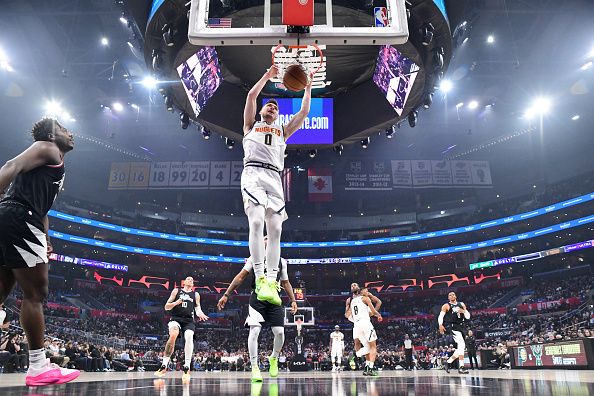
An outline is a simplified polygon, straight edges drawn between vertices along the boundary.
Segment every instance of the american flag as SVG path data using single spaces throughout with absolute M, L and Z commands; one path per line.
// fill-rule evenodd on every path
M 282 182 L 285 201 L 286 202 L 290 202 L 291 200 L 291 195 L 292 173 L 292 169 L 290 168 L 285 168 L 281 173 Z
M 231 28 L 231 24 L 232 18 L 209 18 L 208 21 L 208 25 L 209 27 L 218 28 Z

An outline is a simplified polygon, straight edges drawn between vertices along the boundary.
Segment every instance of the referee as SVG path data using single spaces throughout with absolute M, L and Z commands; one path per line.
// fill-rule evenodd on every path
M 405 369 L 409 371 L 413 369 L 412 358 L 413 354 L 413 350 L 412 341 L 407 333 L 405 336 L 404 342 L 405 360 Z

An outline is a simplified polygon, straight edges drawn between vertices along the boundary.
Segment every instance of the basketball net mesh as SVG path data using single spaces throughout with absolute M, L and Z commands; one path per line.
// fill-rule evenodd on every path
M 292 65 L 300 65 L 306 73 L 309 78 L 320 70 L 324 64 L 324 58 L 323 53 L 320 47 L 316 45 L 292 46 L 276 45 L 278 46 L 272 48 L 272 64 L 278 67 L 279 72 L 278 79 L 282 81 L 285 72 L 288 67 Z

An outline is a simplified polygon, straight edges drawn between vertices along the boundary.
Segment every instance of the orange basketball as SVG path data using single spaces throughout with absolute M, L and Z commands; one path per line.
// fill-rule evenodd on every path
M 295 64 L 289 66 L 286 70 L 283 77 L 283 85 L 289 90 L 297 92 L 302 91 L 308 83 L 308 78 L 306 73 L 304 69 L 299 64 Z

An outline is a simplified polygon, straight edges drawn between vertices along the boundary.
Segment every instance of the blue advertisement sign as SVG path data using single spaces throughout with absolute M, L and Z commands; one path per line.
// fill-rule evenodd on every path
M 310 112 L 300 128 L 288 139 L 287 144 L 301 145 L 322 144 L 333 144 L 333 98 L 311 98 Z M 301 108 L 302 98 L 274 98 L 278 102 L 279 110 L 279 116 L 275 124 L 285 126 Z M 265 98 L 262 103 L 266 103 L 269 100 Z

